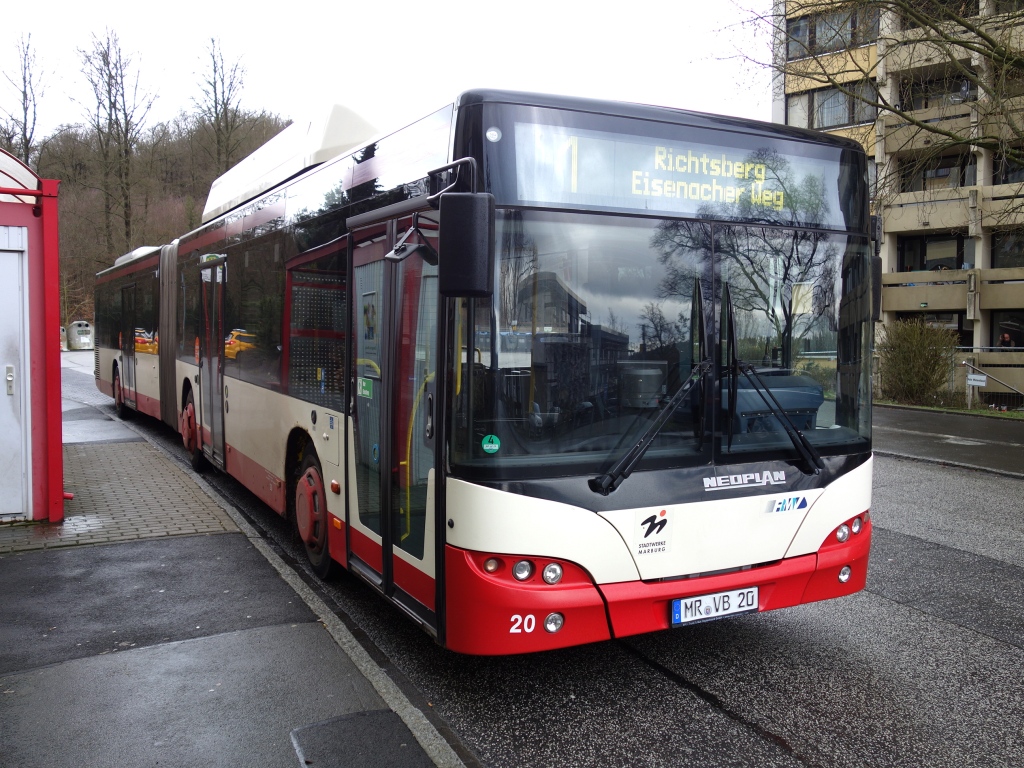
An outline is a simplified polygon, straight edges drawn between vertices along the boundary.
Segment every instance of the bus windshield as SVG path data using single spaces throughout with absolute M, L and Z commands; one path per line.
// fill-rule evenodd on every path
M 821 455 L 869 450 L 867 347 L 870 308 L 866 298 L 844 302 L 843 277 L 850 271 L 866 270 L 867 245 L 856 236 L 678 220 L 517 209 L 498 211 L 496 233 L 497 272 L 494 299 L 460 301 L 453 326 L 455 355 L 452 457 L 456 469 L 496 478 L 551 476 L 605 471 L 641 437 L 695 370 L 708 373 L 680 399 L 645 453 L 640 467 L 692 466 L 765 457 L 795 458 L 797 450 L 773 409 L 779 406 Z M 731 359 L 751 365 L 779 404 L 769 404 Z M 731 348 L 726 350 L 720 330 L 726 292 L 734 319 Z

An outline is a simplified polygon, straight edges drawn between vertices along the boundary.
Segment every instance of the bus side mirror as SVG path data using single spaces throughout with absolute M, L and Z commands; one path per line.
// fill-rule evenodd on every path
M 441 194 L 440 201 L 438 288 L 443 297 L 487 298 L 493 295 L 495 251 L 495 209 L 494 196 L 488 193 L 449 193 Z

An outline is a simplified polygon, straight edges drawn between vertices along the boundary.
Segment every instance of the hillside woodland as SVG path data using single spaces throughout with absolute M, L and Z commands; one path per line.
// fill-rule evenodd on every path
M 81 99 L 72 101 L 63 96 L 54 96 L 67 104 L 68 120 L 47 136 L 36 136 L 36 116 L 39 106 L 48 99 L 46 78 L 39 66 L 29 35 L 19 43 L 18 71 L 2 73 L 0 80 L 0 146 L 23 160 L 42 177 L 61 180 L 59 196 L 62 325 L 77 319 L 92 319 L 94 273 L 112 265 L 116 258 L 141 246 L 164 244 L 199 225 L 211 182 L 287 126 L 289 121 L 263 111 L 240 106 L 245 72 L 240 62 L 226 63 L 218 41 L 211 38 L 195 88 L 195 97 L 171 121 L 159 122 L 149 118 L 156 95 L 143 87 L 140 75 L 144 62 L 123 51 L 116 33 L 108 31 L 78 51 L 81 64 Z

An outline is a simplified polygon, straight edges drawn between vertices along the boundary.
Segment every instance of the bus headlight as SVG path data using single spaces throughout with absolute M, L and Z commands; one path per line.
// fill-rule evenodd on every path
M 852 573 L 850 566 L 844 566 L 840 571 L 838 575 L 838 579 L 840 583 L 847 583 L 851 577 Z
M 521 560 L 514 564 L 512 571 L 514 577 L 520 581 L 525 581 L 533 575 L 534 569 L 533 563 L 527 560 Z
M 839 542 L 845 542 L 848 540 L 850 533 L 850 528 L 846 524 L 842 524 L 836 531 L 836 537 Z
M 545 582 L 550 585 L 557 584 L 561 579 L 563 575 L 563 569 L 558 563 L 550 563 L 545 566 L 542 573 L 542 577 Z
M 551 613 L 544 619 L 544 629 L 550 633 L 556 633 L 564 626 L 564 616 L 559 613 Z
M 851 525 L 851 529 L 854 534 L 859 534 L 862 529 L 862 521 L 860 517 L 857 517 L 852 520 Z

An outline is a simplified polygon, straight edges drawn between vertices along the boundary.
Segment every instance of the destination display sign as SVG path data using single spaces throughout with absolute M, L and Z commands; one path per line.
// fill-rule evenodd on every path
M 840 215 L 838 197 L 840 163 L 780 152 L 771 146 L 753 150 L 687 141 L 675 141 L 517 121 L 515 128 L 518 197 L 521 203 L 575 207 L 625 209 L 667 213 L 676 216 L 701 216 L 821 223 Z

